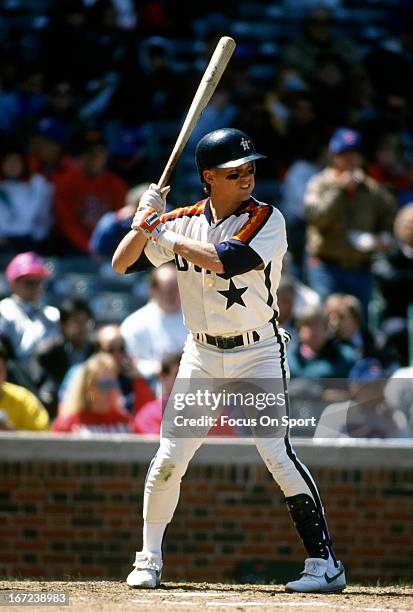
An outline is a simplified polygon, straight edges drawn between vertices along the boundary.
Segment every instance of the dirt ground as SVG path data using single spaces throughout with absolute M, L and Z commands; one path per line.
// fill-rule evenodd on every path
M 332 595 L 309 595 L 284 593 L 282 585 L 251 585 L 167 582 L 156 590 L 134 590 L 127 587 L 125 583 L 114 581 L 74 581 L 64 582 L 16 581 L 0 581 L 0 602 L 8 589 L 19 593 L 60 592 L 64 591 L 69 594 L 69 606 L 21 606 L 0 604 L 0 610 L 41 611 L 48 609 L 66 611 L 70 610 L 114 612 L 121 611 L 153 612 L 171 610 L 188 610 L 196 612 L 205 612 L 206 607 L 214 611 L 242 610 L 277 611 L 313 612 L 323 610 L 327 612 L 339 611 L 368 612 L 413 611 L 413 587 L 377 587 L 349 586 L 342 594 Z

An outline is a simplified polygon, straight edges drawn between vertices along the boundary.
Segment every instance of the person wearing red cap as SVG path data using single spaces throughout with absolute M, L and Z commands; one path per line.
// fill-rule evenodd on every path
M 6 276 L 11 288 L 11 295 L 0 301 L 0 332 L 8 339 L 16 357 L 28 368 L 35 380 L 36 377 L 36 368 L 32 360 L 32 353 L 39 342 L 47 337 L 59 336 L 59 312 L 57 308 L 43 304 L 41 299 L 43 294 L 44 280 L 52 274 L 40 256 L 33 252 L 25 252 L 17 255 L 11 260 L 6 269 Z

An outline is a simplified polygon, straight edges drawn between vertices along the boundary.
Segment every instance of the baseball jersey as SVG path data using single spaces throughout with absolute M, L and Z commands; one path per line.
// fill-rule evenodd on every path
M 177 209 L 163 215 L 161 219 L 167 229 L 197 241 L 214 244 L 225 269 L 225 274 L 218 274 L 202 268 L 151 241 L 146 243 L 141 260 L 147 258 L 153 265 L 157 266 L 175 259 L 185 325 L 193 333 L 201 332 L 213 335 L 233 335 L 262 328 L 277 315 L 276 291 L 280 280 L 283 257 L 287 249 L 285 223 L 282 214 L 275 208 L 251 197 L 240 205 L 232 214 L 214 223 L 209 198 L 187 207 Z

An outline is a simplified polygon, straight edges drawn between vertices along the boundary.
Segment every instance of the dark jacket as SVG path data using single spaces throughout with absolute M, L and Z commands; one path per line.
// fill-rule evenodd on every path
M 407 314 L 407 306 L 413 302 L 413 258 L 410 258 L 405 255 L 399 245 L 395 245 L 393 249 L 385 255 L 377 256 L 372 268 L 375 279 L 379 289 L 385 301 L 385 309 L 383 315 L 385 319 L 391 317 L 401 317 L 406 318 Z

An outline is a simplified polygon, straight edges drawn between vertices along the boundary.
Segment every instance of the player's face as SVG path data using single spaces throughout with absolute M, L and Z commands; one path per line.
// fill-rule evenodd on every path
M 230 199 L 236 201 L 243 201 L 249 198 L 255 186 L 255 165 L 250 162 L 235 168 L 223 169 L 217 168 L 209 170 L 205 172 L 205 178 L 211 187 L 211 193 L 215 192 L 220 194 L 220 196 L 226 196 Z

